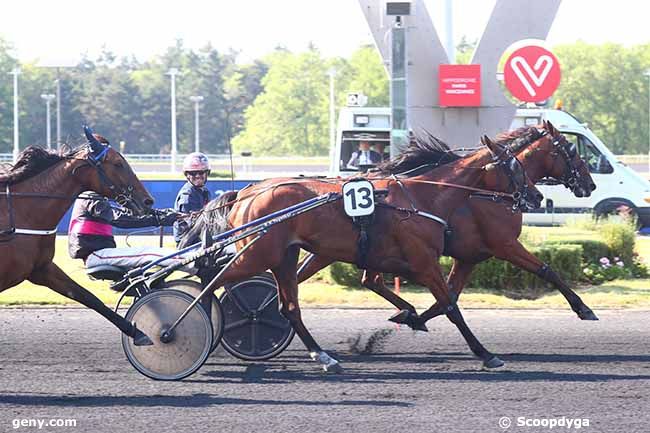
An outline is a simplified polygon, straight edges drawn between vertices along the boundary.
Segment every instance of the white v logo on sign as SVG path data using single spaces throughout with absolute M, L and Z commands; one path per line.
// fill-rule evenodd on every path
M 550 72 L 553 65 L 553 59 L 547 55 L 541 55 L 535 63 L 534 68 L 531 68 L 527 61 L 523 57 L 519 56 L 514 57 L 511 61 L 511 65 L 513 70 L 528 92 L 532 97 L 536 96 L 536 92 L 528 79 L 529 77 L 536 87 L 540 87 Z M 538 71 L 542 68 L 542 63 L 544 65 L 543 69 L 539 75 L 534 71 Z

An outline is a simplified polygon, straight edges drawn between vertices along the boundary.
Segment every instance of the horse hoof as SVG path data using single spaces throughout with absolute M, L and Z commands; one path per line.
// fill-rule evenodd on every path
M 135 347 L 136 346 L 146 346 L 153 345 L 153 343 L 148 336 L 143 333 L 139 330 L 136 329 L 136 334 L 133 338 Z
M 402 324 L 408 324 L 410 316 L 413 313 L 407 310 L 401 310 L 391 316 L 388 320 L 395 323 Z
M 343 373 L 343 369 L 340 364 L 337 361 L 336 363 L 328 365 L 323 365 L 323 369 L 325 373 L 332 374 L 339 374 Z
M 577 312 L 578 316 L 581 320 L 588 320 L 595 321 L 599 320 L 598 318 L 593 311 L 589 309 L 584 309 L 586 310 L 581 310 Z
M 483 366 L 486 368 L 490 369 L 502 367 L 506 364 L 496 356 L 493 356 L 492 358 L 488 360 L 483 362 Z
M 400 324 L 405 324 L 412 329 L 421 331 L 428 332 L 428 329 L 425 324 L 421 321 L 419 316 L 415 313 L 411 311 L 407 310 L 400 310 L 388 319 L 389 321 Z
M 414 330 L 420 330 L 418 331 L 428 332 L 428 329 L 424 323 L 419 321 L 420 320 L 414 320 L 413 323 L 409 323 L 408 325 Z

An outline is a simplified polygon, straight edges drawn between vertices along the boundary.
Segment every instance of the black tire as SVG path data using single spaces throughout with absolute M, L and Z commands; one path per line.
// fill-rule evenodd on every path
M 618 215 L 633 219 L 636 223 L 636 228 L 640 229 L 642 225 L 639 219 L 638 213 L 634 204 L 624 199 L 614 199 L 612 200 L 608 200 L 598 204 L 594 209 L 594 214 L 597 219 L 605 218 Z
M 250 361 L 258 361 L 270 359 L 280 354 L 291 342 L 295 334 L 290 322 L 278 311 L 277 287 L 274 280 L 271 281 L 268 277 L 259 276 L 236 284 L 231 287 L 221 295 L 220 299 L 226 322 L 224 334 L 221 342 L 224 348 L 231 354 L 240 359 Z M 229 292 L 237 299 L 231 299 Z
M 221 307 L 219 299 L 214 295 L 210 295 L 212 299 L 212 307 L 210 311 L 205 311 L 211 319 L 213 328 L 213 343 L 210 353 L 214 352 L 221 342 L 225 326 L 225 321 L 223 311 Z M 195 298 L 200 294 L 203 289 L 202 285 L 196 281 L 188 279 L 178 279 L 176 280 L 167 281 L 159 288 L 166 289 L 173 289 L 181 291 L 190 295 Z

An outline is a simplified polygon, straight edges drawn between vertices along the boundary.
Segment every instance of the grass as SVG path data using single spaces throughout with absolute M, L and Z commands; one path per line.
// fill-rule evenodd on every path
M 639 279 L 635 280 L 617 280 L 598 286 L 580 286 L 576 290 L 586 304 L 594 309 L 603 308 L 650 308 L 650 279 Z M 361 287 L 348 287 L 316 281 L 307 281 L 300 286 L 300 298 L 302 306 L 330 306 L 379 308 L 388 307 L 387 302 L 375 294 Z M 463 294 L 461 300 L 463 307 L 476 308 L 568 308 L 565 299 L 559 294 L 550 294 L 535 300 L 516 300 L 475 289 Z M 91 281 L 85 274 L 82 261 L 70 259 L 67 253 L 67 238 L 61 235 L 57 240 L 57 249 L 54 261 L 77 282 L 90 290 L 106 303 L 112 305 L 117 301 L 117 295 L 108 289 L 108 284 L 103 281 Z M 48 305 L 75 304 L 47 288 L 24 282 L 0 294 L 0 305 L 21 305 L 25 304 Z M 524 242 L 535 242 L 562 238 L 593 237 L 593 232 L 575 226 L 558 228 L 525 227 L 523 235 Z M 429 293 L 420 289 L 404 287 L 400 295 L 418 308 L 425 308 L 431 305 L 433 298 Z M 637 237 L 636 246 L 637 252 L 646 262 L 650 263 L 650 238 Z M 157 237 L 140 236 L 128 238 L 131 245 L 157 243 Z M 118 245 L 125 246 L 125 237 L 118 237 Z M 173 241 L 169 237 L 165 241 L 166 246 L 173 245 Z

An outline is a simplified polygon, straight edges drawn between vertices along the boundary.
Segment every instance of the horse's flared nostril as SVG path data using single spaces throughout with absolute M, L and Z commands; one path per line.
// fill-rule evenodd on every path
M 593 183 L 590 184 L 591 191 L 594 191 L 596 189 L 596 185 Z
M 152 207 L 153 203 L 154 205 L 154 200 L 151 198 L 146 198 L 144 201 L 144 205 L 147 207 Z

